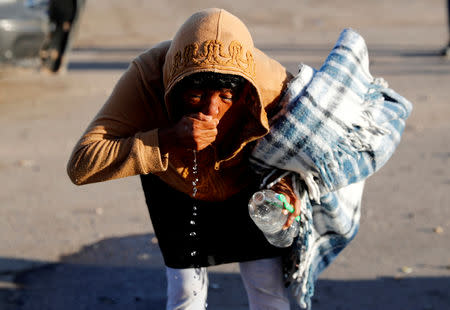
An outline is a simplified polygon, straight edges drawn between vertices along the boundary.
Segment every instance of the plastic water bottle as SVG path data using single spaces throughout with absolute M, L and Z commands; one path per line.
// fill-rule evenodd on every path
M 285 208 L 291 213 L 295 210 L 291 205 L 287 203 L 285 196 L 277 193 L 271 190 L 264 190 L 254 193 L 249 202 L 248 207 L 250 216 L 257 226 L 264 234 L 269 243 L 277 247 L 285 248 L 291 245 L 295 236 L 297 236 L 299 230 L 298 223 L 300 216 L 298 216 L 292 225 L 288 229 L 284 230 L 282 228 L 287 221 L 288 215 L 283 214 L 283 209 Z

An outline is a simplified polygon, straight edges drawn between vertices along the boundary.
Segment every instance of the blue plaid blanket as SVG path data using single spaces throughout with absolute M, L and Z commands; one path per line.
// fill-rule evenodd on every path
M 302 202 L 302 218 L 300 233 L 289 261 L 293 267 L 286 271 L 285 277 L 302 307 L 309 308 L 314 289 L 314 283 L 320 273 L 335 259 L 338 254 L 354 237 L 359 227 L 361 200 L 365 180 L 384 165 L 392 155 L 399 143 L 407 119 L 412 109 L 412 104 L 389 87 L 383 79 L 372 77 L 369 71 L 369 61 L 367 48 L 363 38 L 352 29 L 345 29 L 320 69 L 316 70 L 304 64 L 300 65 L 298 74 L 291 82 L 281 101 L 282 110 L 271 120 L 271 131 L 258 141 L 250 159 L 256 171 L 271 175 L 278 171 L 285 171 L 292 175 L 297 194 Z M 266 182 L 261 187 L 271 187 Z

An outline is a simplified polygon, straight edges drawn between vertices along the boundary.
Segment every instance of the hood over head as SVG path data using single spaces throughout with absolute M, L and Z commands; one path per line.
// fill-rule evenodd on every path
M 265 64 L 270 63 L 267 56 L 255 49 L 252 38 L 247 28 L 242 21 L 230 13 L 222 9 L 210 8 L 198 12 L 189 17 L 176 33 L 167 52 L 163 68 L 163 80 L 165 91 L 165 102 L 170 118 L 174 113 L 177 102 L 170 102 L 170 93 L 178 82 L 189 75 L 200 72 L 211 72 L 238 75 L 246 79 L 251 86 L 244 96 L 243 103 L 247 112 L 244 118 L 236 121 L 238 137 L 217 152 L 218 162 L 228 160 L 235 156 L 247 143 L 263 136 L 269 132 L 267 116 L 264 109 L 265 105 L 257 81 L 257 68 L 258 58 L 262 58 L 261 63 Z
M 205 71 L 239 75 L 244 77 L 255 85 L 255 70 L 254 47 L 252 38 L 246 26 L 237 17 L 222 9 L 215 9 L 213 8 L 200 11 L 192 15 L 180 28 L 173 39 L 170 47 L 167 53 L 163 70 L 163 77 L 166 94 L 169 93 L 173 86 L 184 77 L 193 73 Z

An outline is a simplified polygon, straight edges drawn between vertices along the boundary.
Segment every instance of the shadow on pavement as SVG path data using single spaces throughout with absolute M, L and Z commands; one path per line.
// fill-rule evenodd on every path
M 93 309 L 97 310 L 108 309 L 164 309 L 166 282 L 163 261 L 152 234 L 146 234 L 106 239 L 82 248 L 79 252 L 62 257 L 60 263 L 27 262 L 32 265 L 38 263 L 39 267 L 17 273 L 11 281 L 15 282 L 16 288 L 0 286 L 0 308 L 8 310 L 64 310 Z M 313 310 L 337 309 L 346 310 L 364 309 L 369 310 L 438 310 L 450 309 L 450 277 L 406 277 L 402 279 L 382 278 L 363 280 L 319 280 L 316 286 L 316 292 L 313 302 Z M 210 284 L 208 302 L 208 309 L 248 309 L 246 294 L 239 274 L 209 271 Z M 25 261 L 13 258 L 0 258 L 0 265 L 14 265 Z
M 387 45 L 368 45 L 371 62 L 371 69 L 378 71 L 384 75 L 409 75 L 413 74 L 430 75 L 446 75 L 450 74 L 450 61 L 438 55 L 440 50 L 419 46 Z M 89 70 L 90 71 L 126 70 L 130 62 L 133 58 L 146 50 L 144 46 L 118 47 L 88 47 L 76 47 L 71 51 L 79 55 L 83 54 L 88 55 L 87 59 L 79 60 L 71 60 L 68 64 L 68 70 L 73 71 Z M 256 46 L 266 53 L 277 59 L 291 72 L 297 72 L 298 65 L 303 62 L 317 69 L 320 67 L 335 44 L 284 44 L 272 45 L 264 44 L 266 45 Z M 105 61 L 101 59 L 102 55 L 118 55 L 124 60 Z M 292 61 L 292 55 L 298 55 L 298 60 Z M 289 60 L 285 59 L 285 55 L 290 55 Z M 127 54 L 126 58 L 123 53 Z
M 107 62 L 101 61 L 72 61 L 68 63 L 67 69 L 71 71 L 80 70 L 123 70 L 127 69 L 130 63 L 130 61 L 111 61 Z
M 136 46 L 102 46 L 84 46 L 82 47 L 76 47 L 72 48 L 72 52 L 78 53 L 89 52 L 109 54 L 112 53 L 112 54 L 117 53 L 132 53 L 139 54 L 143 52 L 151 46 L 147 47 L 141 46 L 142 47 Z

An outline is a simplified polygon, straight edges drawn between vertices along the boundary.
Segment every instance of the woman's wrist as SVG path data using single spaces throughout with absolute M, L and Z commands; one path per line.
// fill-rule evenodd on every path
M 175 133 L 174 129 L 170 128 L 160 128 L 162 129 L 158 129 L 158 141 L 161 154 L 166 154 L 168 153 L 175 148 L 176 144 Z

